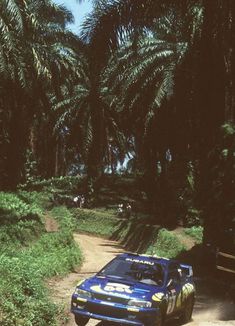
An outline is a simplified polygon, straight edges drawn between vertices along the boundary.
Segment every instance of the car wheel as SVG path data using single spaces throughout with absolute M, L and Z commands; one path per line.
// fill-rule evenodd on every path
M 194 297 L 192 296 L 190 296 L 187 300 L 185 304 L 185 307 L 183 312 L 180 318 L 180 320 L 181 324 L 185 324 L 189 322 L 191 320 L 192 316 L 193 309 L 194 303 Z
M 78 326 L 84 326 L 88 323 L 89 319 L 90 318 L 75 315 L 75 321 Z

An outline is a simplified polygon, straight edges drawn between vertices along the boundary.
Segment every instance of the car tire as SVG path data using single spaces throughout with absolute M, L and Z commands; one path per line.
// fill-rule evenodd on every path
M 75 315 L 75 321 L 78 326 L 84 326 L 88 323 L 89 319 L 90 318 Z
M 192 296 L 190 296 L 187 300 L 185 304 L 185 306 L 182 314 L 180 318 L 180 322 L 183 326 L 183 324 L 187 324 L 192 319 L 192 315 L 194 304 L 194 297 Z

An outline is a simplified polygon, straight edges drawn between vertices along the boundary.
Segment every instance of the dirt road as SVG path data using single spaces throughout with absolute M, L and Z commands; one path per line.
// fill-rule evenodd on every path
M 79 234 L 75 234 L 74 237 L 76 242 L 78 242 L 82 249 L 85 259 L 84 263 L 80 271 L 70 274 L 63 279 L 55 280 L 51 280 L 49 283 L 52 293 L 53 298 L 55 302 L 63 304 L 67 312 L 68 318 L 67 322 L 61 321 L 59 325 L 76 326 L 73 317 L 69 312 L 70 298 L 76 285 L 77 281 L 88 277 L 100 270 L 104 265 L 119 253 L 123 251 L 123 248 L 116 242 L 92 236 Z M 194 326 L 235 326 L 235 308 L 233 303 L 226 299 L 226 295 L 218 295 L 213 287 L 206 281 L 203 282 L 198 280 L 197 283 L 197 297 L 193 317 L 193 321 L 187 325 Z M 102 326 L 103 324 L 95 320 L 90 320 L 87 326 Z M 167 326 L 177 326 L 177 321 L 175 320 L 168 323 Z
M 79 280 L 84 279 L 94 274 L 99 271 L 102 267 L 119 253 L 123 252 L 123 248 L 115 241 L 105 240 L 101 238 L 87 235 L 79 234 L 75 234 L 74 237 L 75 240 L 80 246 L 84 255 L 84 262 L 81 269 L 75 273 L 71 273 L 66 277 L 62 279 L 56 280 L 55 279 L 50 281 L 49 285 L 52 291 L 53 295 L 54 302 L 62 304 L 65 306 L 65 310 L 68 311 L 68 318 L 69 318 L 67 323 L 61 323 L 61 325 L 71 326 L 75 326 L 74 318 L 69 312 L 69 308 L 71 295 L 76 285 Z M 87 326 L 103 325 L 102 324 L 94 320 L 90 320 Z

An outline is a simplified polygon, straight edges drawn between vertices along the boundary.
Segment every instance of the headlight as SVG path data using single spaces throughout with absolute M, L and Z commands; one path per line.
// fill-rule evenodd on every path
M 129 300 L 128 303 L 129 306 L 137 307 L 142 308 L 150 308 L 152 305 L 153 304 L 149 301 L 137 300 L 133 299 L 135 300 Z
M 82 298 L 87 298 L 85 299 L 90 298 L 92 297 L 91 293 L 85 290 L 79 289 L 81 288 L 76 288 L 74 293 L 78 295 L 78 296 Z

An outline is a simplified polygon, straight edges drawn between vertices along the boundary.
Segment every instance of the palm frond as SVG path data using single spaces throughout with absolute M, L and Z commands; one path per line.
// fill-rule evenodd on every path
M 22 34 L 23 32 L 23 19 L 21 10 L 21 6 L 17 1 L 13 0 L 2 0 L 0 3 L 0 9 L 1 17 L 5 22 L 7 24 L 19 34 Z

